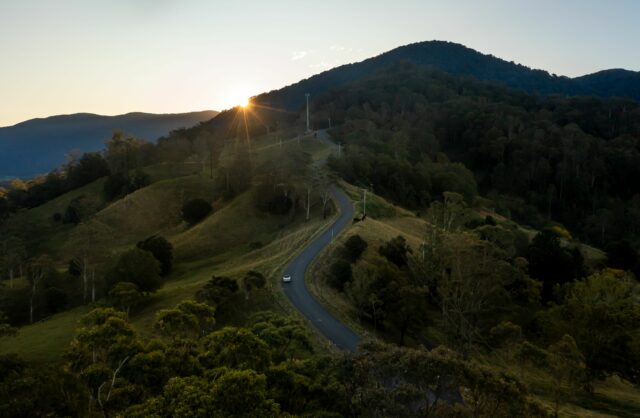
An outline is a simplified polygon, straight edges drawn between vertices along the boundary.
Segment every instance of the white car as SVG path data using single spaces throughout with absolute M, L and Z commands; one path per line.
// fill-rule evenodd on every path
M 285 275 L 284 275 L 282 279 L 283 282 L 291 282 L 292 278 L 291 279 L 291 275 L 287 275 L 289 274 Z

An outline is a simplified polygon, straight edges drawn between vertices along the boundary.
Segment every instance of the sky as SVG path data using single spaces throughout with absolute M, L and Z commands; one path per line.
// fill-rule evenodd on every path
M 577 76 L 608 68 L 640 69 L 640 56 L 637 42 L 640 38 L 640 1 L 630 0 L 452 0 L 442 1 L 420 0 L 314 0 L 234 0 L 0 0 L 0 126 L 7 126 L 36 117 L 83 112 L 111 115 L 137 111 L 157 113 L 174 113 L 209 109 L 220 110 L 242 103 L 249 96 L 281 87 L 338 65 L 359 61 L 408 43 L 437 39 L 458 42 L 482 52 L 561 75 Z

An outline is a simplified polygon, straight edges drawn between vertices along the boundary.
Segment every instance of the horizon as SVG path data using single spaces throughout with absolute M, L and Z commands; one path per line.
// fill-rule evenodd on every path
M 7 56 L 13 57 L 0 70 L 0 88 L 4 99 L 0 105 L 0 127 L 8 127 L 28 120 L 64 114 L 86 113 L 113 116 L 134 112 L 155 113 L 184 113 L 207 109 L 219 111 L 233 107 L 248 97 L 286 86 L 334 67 L 360 61 L 411 43 L 439 40 L 458 43 L 487 55 L 571 78 L 610 69 L 640 70 L 640 61 L 631 44 L 620 40 L 640 38 L 640 31 L 633 19 L 640 11 L 640 5 L 631 1 L 619 0 L 614 8 L 594 2 L 569 1 L 559 5 L 547 0 L 530 6 L 499 0 L 485 6 L 462 0 L 446 5 L 408 0 L 391 5 L 381 2 L 366 2 L 367 20 L 358 19 L 365 3 L 359 1 L 336 7 L 331 3 L 316 8 L 289 1 L 279 1 L 277 6 L 254 3 L 247 6 L 225 3 L 215 5 L 199 0 L 182 3 L 169 0 L 158 2 L 132 2 L 123 0 L 101 5 L 68 0 L 53 5 L 35 0 L 0 4 L 0 45 Z

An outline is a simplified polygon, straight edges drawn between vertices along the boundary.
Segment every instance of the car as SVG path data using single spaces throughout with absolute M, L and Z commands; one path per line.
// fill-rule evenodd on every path
M 284 275 L 282 279 L 283 282 L 291 282 L 292 278 L 291 279 L 291 275 L 287 275 L 289 274 L 285 275 Z

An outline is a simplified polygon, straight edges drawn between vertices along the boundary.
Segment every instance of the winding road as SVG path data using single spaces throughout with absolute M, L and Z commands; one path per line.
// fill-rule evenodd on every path
M 288 283 L 281 283 L 284 292 L 295 307 L 328 339 L 339 349 L 344 350 L 355 351 L 361 339 L 355 333 L 327 311 L 310 293 L 305 283 L 305 275 L 311 263 L 326 246 L 342 231 L 352 222 L 354 211 L 353 207 L 349 199 L 342 190 L 332 185 L 331 192 L 332 198 L 339 208 L 340 215 L 338 219 L 318 237 L 313 240 L 309 245 L 286 266 L 282 274 L 290 274 L 293 280 Z

